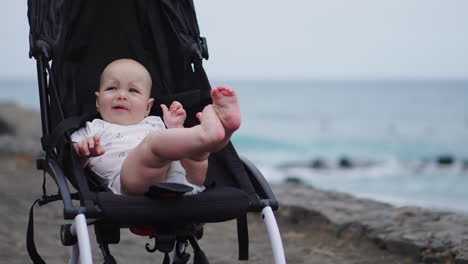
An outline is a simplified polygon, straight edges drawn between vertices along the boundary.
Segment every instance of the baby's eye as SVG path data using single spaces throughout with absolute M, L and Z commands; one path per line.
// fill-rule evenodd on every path
M 136 89 L 132 88 L 128 90 L 130 91 L 128 92 L 134 93 L 138 93 L 140 92 Z
M 108 87 L 104 90 L 107 91 L 111 91 L 116 89 L 116 87 L 114 87 L 110 86 L 112 87 Z

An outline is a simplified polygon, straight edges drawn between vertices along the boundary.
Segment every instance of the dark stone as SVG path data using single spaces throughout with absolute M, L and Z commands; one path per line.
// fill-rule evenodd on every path
M 284 181 L 287 183 L 291 183 L 302 184 L 303 182 L 299 177 L 295 176 L 287 176 Z
M 0 135 L 7 134 L 11 135 L 15 133 L 14 128 L 10 125 L 4 120 L 1 117 L 0 120 Z
M 341 168 L 350 168 L 354 167 L 352 163 L 348 158 L 344 157 L 343 157 L 341 158 L 340 159 L 338 165 Z
M 442 155 L 444 156 L 439 156 L 437 160 L 437 163 L 440 165 L 452 165 L 454 162 L 454 158 L 452 156 L 446 155 Z
M 325 162 L 325 161 L 319 158 L 320 159 L 318 159 L 311 161 L 310 165 L 309 166 L 314 169 L 321 169 L 328 168 L 328 167 Z

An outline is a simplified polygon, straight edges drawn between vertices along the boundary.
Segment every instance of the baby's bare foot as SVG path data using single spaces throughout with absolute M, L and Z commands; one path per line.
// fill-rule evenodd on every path
M 200 120 L 200 124 L 204 132 L 203 135 L 205 141 L 208 145 L 217 144 L 222 141 L 225 137 L 225 129 L 215 110 L 214 109 L 213 105 L 207 105 L 202 112 L 197 114 L 197 116 Z
M 217 113 L 227 133 L 231 134 L 240 127 L 241 121 L 241 115 L 237 97 L 233 89 L 226 86 L 219 86 L 211 91 L 211 95 L 213 99 L 213 108 Z

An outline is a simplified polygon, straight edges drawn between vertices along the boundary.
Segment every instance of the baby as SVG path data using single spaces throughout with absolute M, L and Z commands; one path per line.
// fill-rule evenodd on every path
M 196 115 L 201 124 L 188 128 L 182 127 L 187 115 L 181 103 L 174 101 L 168 109 L 164 104 L 160 106 L 163 112 L 163 120 L 156 116 L 148 116 L 154 101 L 150 96 L 152 84 L 150 74 L 142 64 L 130 59 L 119 59 L 109 64 L 104 70 L 101 76 L 99 90 L 96 94 L 96 107 L 102 118 L 87 122 L 85 126 L 72 134 L 73 145 L 82 160 L 82 164 L 95 172 L 112 191 L 118 194 L 137 195 L 144 194 L 152 184 L 164 182 L 174 182 L 193 186 L 197 190 L 203 190 L 208 166 L 208 158 L 211 152 L 219 151 L 228 143 L 233 133 L 240 127 L 241 117 L 237 96 L 233 90 L 224 86 L 217 87 L 211 91 L 213 102 Z

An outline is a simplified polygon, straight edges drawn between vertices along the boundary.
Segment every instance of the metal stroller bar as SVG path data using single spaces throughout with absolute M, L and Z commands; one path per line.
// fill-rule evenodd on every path
M 73 223 L 71 227 L 71 233 L 77 236 L 78 240 L 71 248 L 71 254 L 69 264 L 84 263 L 92 263 L 92 255 L 91 246 L 87 224 L 85 216 L 82 214 L 78 214 L 75 218 Z
M 249 172 L 252 177 L 252 181 L 256 188 L 260 193 L 260 202 L 257 204 L 251 206 L 254 211 L 261 211 L 263 221 L 266 227 L 268 233 L 271 246 L 273 252 L 274 264 L 282 264 L 286 263 L 283 246 L 279 230 L 273 211 L 278 209 L 278 203 L 270 187 L 266 181 L 262 174 L 254 164 L 246 158 L 240 155 L 240 157 L 244 165 Z
M 56 183 L 57 184 L 61 199 L 63 203 L 63 209 L 64 219 L 72 219 L 78 215 L 78 214 L 89 213 L 86 207 L 80 206 L 74 206 L 72 203 L 72 195 L 69 189 L 66 178 L 56 161 L 54 159 L 50 159 L 46 161 L 44 156 L 38 158 L 38 169 L 44 170 L 45 168 L 51 175 L 55 176 L 53 178 Z
M 262 218 L 266 226 L 269 237 L 272 250 L 273 254 L 274 262 L 276 264 L 282 264 L 286 263 L 285 258 L 284 251 L 280 234 L 277 224 L 276 220 L 271 207 L 267 206 L 262 211 Z

